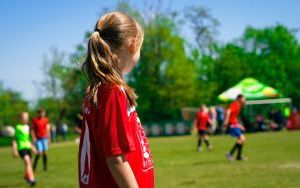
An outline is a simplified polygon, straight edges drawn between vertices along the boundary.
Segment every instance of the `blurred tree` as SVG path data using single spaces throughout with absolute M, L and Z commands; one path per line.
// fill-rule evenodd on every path
M 44 80 L 41 84 L 44 88 L 44 94 L 41 96 L 51 97 L 57 99 L 61 98 L 63 96 L 63 92 L 64 92 L 61 86 L 61 78 L 64 74 L 64 70 L 63 66 L 65 59 L 65 54 L 62 52 L 58 52 L 60 51 L 56 48 L 54 47 L 50 49 L 50 56 L 45 55 L 44 58 L 43 67 L 43 71 L 45 76 Z
M 218 28 L 220 24 L 218 20 L 211 14 L 210 10 L 205 7 L 201 6 L 187 7 L 184 13 L 184 22 L 188 28 L 192 29 L 188 32 L 191 32 L 192 37 L 191 41 L 187 41 L 186 45 L 188 49 L 189 54 L 188 54 L 190 61 L 194 63 L 196 67 L 197 73 L 197 92 L 195 93 L 196 97 L 193 101 L 194 106 L 199 106 L 201 102 L 208 104 L 212 102 L 214 98 L 213 96 L 219 88 L 218 82 L 215 82 L 215 76 L 214 72 L 215 68 L 214 59 L 218 54 L 217 52 L 219 44 L 217 40 Z
M 51 97 L 44 97 L 39 99 L 36 105 L 37 108 L 41 107 L 45 109 L 46 110 L 46 114 L 50 121 L 50 122 L 55 123 L 56 123 L 59 117 L 59 113 L 64 109 L 64 102 L 62 99 L 58 99 Z M 34 112 L 33 115 L 34 115 L 38 114 Z
M 141 115 L 141 118 L 146 121 L 152 121 L 175 118 L 179 118 L 179 111 L 181 107 L 190 105 L 195 97 L 196 89 L 196 78 L 197 78 L 195 65 L 189 59 L 185 50 L 185 42 L 183 38 L 179 36 L 176 24 L 167 15 L 156 15 L 156 17 L 144 26 L 146 36 L 144 43 L 139 64 L 135 68 L 129 76 L 129 83 L 136 89 L 139 96 L 138 102 L 139 104 L 138 110 Z
M 82 45 L 78 45 L 75 52 L 65 61 L 65 55 L 56 49 L 50 49 L 50 57 L 46 56 L 44 63 L 45 81 L 41 83 L 45 89 L 45 95 L 37 102 L 37 107 L 44 107 L 48 112 L 49 116 L 53 122 L 61 121 L 62 117 L 67 123 L 72 124 L 72 121 L 81 110 L 81 105 L 84 94 L 84 91 L 86 87 L 86 82 L 81 72 L 80 68 L 80 64 L 83 60 L 85 53 L 85 49 Z M 59 114 L 65 114 L 62 116 Z
M 13 90 L 4 88 L 2 83 L 0 81 L 0 102 L 1 106 L 0 111 L 0 128 L 4 125 L 10 125 L 14 126 L 17 123 L 19 123 L 19 118 L 18 116 L 20 112 L 25 111 L 29 111 L 29 109 L 28 102 L 22 98 L 21 94 Z
M 300 85 L 300 79 L 297 75 L 300 70 L 300 48 L 294 33 L 282 25 L 278 25 L 261 29 L 257 29 L 250 27 L 246 28 L 245 33 L 237 40 L 223 45 L 216 40 L 217 29 L 219 24 L 206 8 L 200 7 L 193 8 L 187 13 L 188 23 L 192 26 L 197 46 L 188 44 L 185 38 L 180 36 L 181 23 L 176 18 L 177 13 L 171 12 L 163 13 L 159 11 L 155 12 L 147 11 L 147 17 L 138 9 L 133 8 L 129 3 L 122 1 L 117 5 L 117 9 L 134 16 L 143 25 L 145 32 L 145 38 L 139 63 L 126 78 L 129 84 L 136 89 L 139 96 L 137 109 L 144 121 L 154 121 L 180 118 L 180 108 L 184 106 L 197 106 L 201 103 L 211 104 L 216 103 L 217 94 L 232 86 L 245 77 L 251 76 L 282 91 L 285 96 L 292 97 L 299 105 L 300 93 L 296 88 Z M 87 31 L 84 40 L 77 47 L 75 51 L 66 61 L 63 53 L 52 50 L 51 57 L 45 60 L 45 80 L 44 85 L 48 94 L 40 100 L 38 104 L 48 106 L 59 116 L 58 109 L 66 110 L 65 119 L 72 120 L 81 109 L 81 103 L 88 83 L 81 72 L 80 67 L 86 55 L 86 42 L 91 33 Z
M 299 104 L 300 95 L 299 91 L 295 89 L 299 82 L 300 79 L 296 76 L 300 69 L 300 61 L 299 44 L 294 33 L 282 25 L 278 25 L 261 29 L 257 29 L 250 27 L 246 28 L 245 32 L 241 38 L 233 42 L 227 43 L 226 45 L 216 48 L 214 55 L 204 55 L 201 59 L 200 73 L 210 89 L 208 92 L 209 102 L 216 102 L 216 96 L 226 89 L 232 86 L 242 79 L 249 76 L 254 77 L 263 82 L 278 89 L 287 97 L 292 97 L 295 103 Z M 201 85 L 205 85 L 203 80 Z
M 200 6 L 196 6 L 191 7 L 187 7 L 185 13 L 185 18 L 187 18 L 187 24 L 192 28 L 195 39 L 196 44 L 199 49 L 201 54 L 212 54 L 212 52 L 217 42 L 216 37 L 218 33 L 218 28 L 220 24 L 218 20 L 215 18 L 207 8 Z
M 246 77 L 251 76 L 249 68 L 247 66 L 248 58 L 248 54 L 246 54 L 244 49 L 234 44 L 226 44 L 223 48 L 219 50 L 219 54 L 218 58 L 216 58 L 214 63 L 210 63 L 212 58 L 205 57 L 203 64 L 211 64 L 206 70 L 207 77 L 211 78 L 210 83 L 211 84 L 216 86 L 214 91 L 211 94 L 212 97 L 210 102 L 213 102 L 220 93 L 232 86 L 241 80 Z
M 263 29 L 257 29 L 250 27 L 246 28 L 245 32 L 241 41 L 242 47 L 246 49 L 248 52 L 253 54 L 255 61 L 248 62 L 248 66 L 252 71 L 252 75 L 260 79 L 261 81 L 273 86 L 283 92 L 284 96 L 291 97 L 293 98 L 295 103 L 296 102 L 299 106 L 300 94 L 299 90 L 295 89 L 300 83 L 299 77 L 295 76 L 300 70 L 300 53 L 299 49 L 300 47 L 294 32 L 282 25 L 278 24 L 271 27 L 267 27 Z

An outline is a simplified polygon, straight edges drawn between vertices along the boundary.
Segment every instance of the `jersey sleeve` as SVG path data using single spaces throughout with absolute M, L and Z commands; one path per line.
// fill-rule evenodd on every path
M 48 125 L 49 123 L 49 119 L 47 118 L 45 118 L 45 124 Z
M 103 141 L 104 155 L 107 157 L 123 154 L 135 151 L 135 146 L 133 137 L 132 132 L 132 128 L 129 123 L 129 118 L 127 114 L 127 98 L 125 92 L 118 88 L 114 88 L 108 93 L 104 108 L 104 130 Z

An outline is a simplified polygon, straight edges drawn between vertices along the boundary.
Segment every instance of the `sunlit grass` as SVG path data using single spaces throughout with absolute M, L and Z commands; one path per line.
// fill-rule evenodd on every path
M 230 162 L 226 161 L 225 154 L 233 144 L 234 140 L 228 136 L 217 136 L 211 137 L 211 141 L 214 147 L 212 151 L 205 150 L 201 153 L 196 152 L 196 136 L 190 136 L 155 138 L 150 138 L 152 151 L 155 161 L 156 186 L 160 188 L 171 187 L 237 187 L 300 187 L 300 131 L 290 132 L 285 131 L 276 133 L 264 133 L 247 135 L 247 143 L 244 149 L 245 156 L 250 160 L 243 162 Z M 46 172 L 42 171 L 42 162 L 41 160 L 36 173 L 37 179 L 37 187 L 46 188 L 67 188 L 78 187 L 77 182 L 77 153 L 78 145 L 73 142 L 67 142 L 51 145 L 49 153 L 49 170 Z M 0 148 L 0 188 L 9 187 L 19 188 L 22 187 L 29 187 L 24 183 L 23 176 L 23 165 L 21 160 L 12 158 L 11 152 L 10 148 Z

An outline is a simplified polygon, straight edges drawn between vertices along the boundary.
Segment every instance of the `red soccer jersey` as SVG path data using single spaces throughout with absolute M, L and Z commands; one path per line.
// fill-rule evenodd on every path
M 202 112 L 198 112 L 196 116 L 197 126 L 198 130 L 207 130 L 207 125 L 209 118 L 209 117 L 208 113 Z
M 35 135 L 37 139 L 46 138 L 48 138 L 47 127 L 48 122 L 48 118 L 44 117 L 43 118 L 35 117 L 32 122 L 32 127 L 31 127 L 34 131 Z
M 231 112 L 229 120 L 230 125 L 233 127 L 237 126 L 238 124 L 238 116 L 240 112 L 241 108 L 240 102 L 236 101 L 235 101 L 231 103 L 229 107 L 229 108 Z
M 98 89 L 97 100 L 97 106 L 90 105 L 86 98 L 83 106 L 84 120 L 79 149 L 79 159 L 78 172 L 80 188 L 116 188 L 118 187 L 106 163 L 106 158 L 117 155 L 124 154 L 131 167 L 140 188 L 154 188 L 154 178 L 153 161 L 149 146 L 149 143 L 136 112 L 135 109 L 130 107 L 125 93 L 122 89 L 116 86 L 105 84 L 101 84 Z

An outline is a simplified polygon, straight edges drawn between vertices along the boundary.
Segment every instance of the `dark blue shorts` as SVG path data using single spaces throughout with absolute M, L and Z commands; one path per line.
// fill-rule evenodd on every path
M 198 135 L 203 136 L 204 135 L 208 135 L 208 131 L 206 130 L 199 129 L 198 131 Z
M 243 133 L 241 129 L 239 128 L 231 128 L 229 129 L 229 133 L 232 137 L 236 137 L 239 138 L 242 134 L 243 136 Z

